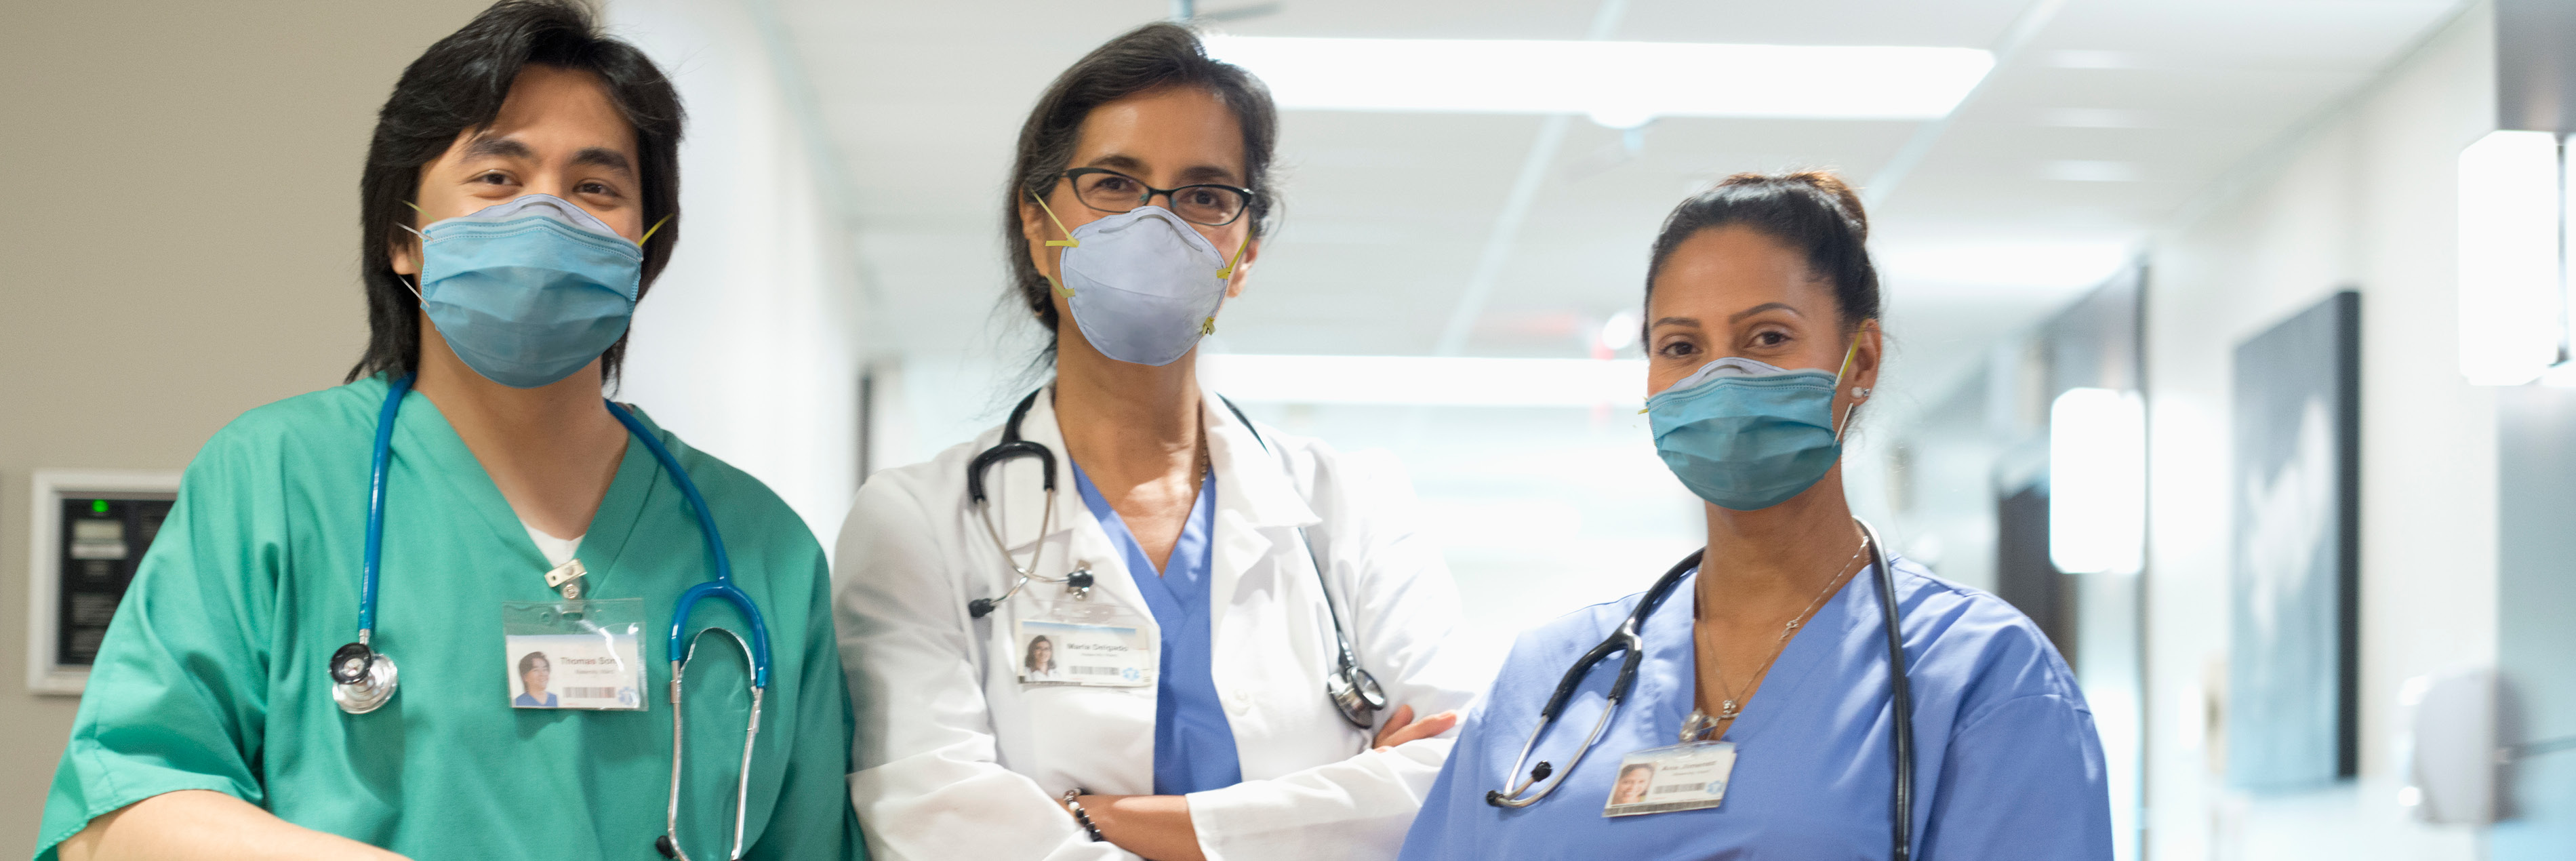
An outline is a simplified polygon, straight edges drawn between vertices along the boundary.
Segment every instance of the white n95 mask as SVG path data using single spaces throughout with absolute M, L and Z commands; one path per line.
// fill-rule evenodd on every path
M 1080 331 L 1095 349 L 1114 360 L 1156 366 L 1168 365 L 1189 352 L 1203 335 L 1213 332 L 1213 322 L 1234 267 L 1203 235 L 1170 210 L 1149 205 L 1093 221 L 1073 230 L 1061 256 L 1062 288 Z

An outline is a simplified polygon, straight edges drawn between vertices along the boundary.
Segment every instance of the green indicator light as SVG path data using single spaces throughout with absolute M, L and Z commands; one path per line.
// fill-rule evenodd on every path
M 93 500 L 91 508 L 94 514 L 107 514 L 109 507 L 109 503 L 105 500 Z

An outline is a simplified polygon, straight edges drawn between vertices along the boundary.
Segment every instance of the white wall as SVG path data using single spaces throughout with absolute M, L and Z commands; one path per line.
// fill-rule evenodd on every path
M 758 477 L 795 508 L 828 551 L 857 486 L 860 293 L 843 224 L 831 214 L 833 187 L 807 137 L 790 82 L 793 62 L 770 52 L 756 0 L 689 2 L 682 0 L 616 0 L 607 7 L 610 30 L 647 51 L 675 81 L 690 115 L 682 151 L 682 208 L 687 229 L 670 265 L 637 310 L 619 399 L 635 402 L 683 439 Z
M 2456 371 L 2454 159 L 2461 148 L 2494 126 L 2492 13 L 2474 7 L 2233 196 L 2165 234 L 2154 247 L 2147 305 L 2151 444 L 2148 798 L 2150 855 L 2160 859 L 2472 859 L 2483 855 L 2475 833 L 2413 824 L 2398 807 L 2392 750 L 2398 684 L 2407 677 L 2495 658 L 2495 410 L 2491 393 L 2467 386 Z M 2346 286 L 2361 291 L 2360 780 L 2344 787 L 2285 797 L 2249 797 L 2224 790 L 2212 770 L 2221 741 L 2208 734 L 2206 688 L 2223 682 L 2228 636 L 2231 358 L 2235 344 Z

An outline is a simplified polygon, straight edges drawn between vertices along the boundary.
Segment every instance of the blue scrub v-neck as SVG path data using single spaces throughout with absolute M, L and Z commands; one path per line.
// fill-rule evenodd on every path
M 1193 506 L 1160 576 L 1142 547 L 1114 509 L 1076 463 L 1072 471 L 1081 498 L 1122 555 L 1126 567 L 1158 624 L 1160 653 L 1155 734 L 1154 793 L 1160 795 L 1178 795 L 1236 785 L 1243 780 L 1235 741 L 1213 680 L 1210 588 L 1215 489 L 1213 471 L 1203 478 Z

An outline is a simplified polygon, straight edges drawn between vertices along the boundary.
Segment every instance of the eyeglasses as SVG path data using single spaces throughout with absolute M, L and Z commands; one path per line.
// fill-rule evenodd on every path
M 1125 213 L 1147 204 L 1158 195 L 1169 200 L 1171 210 L 1186 221 L 1210 227 L 1221 227 L 1232 223 L 1244 213 L 1255 193 L 1249 189 L 1219 184 L 1195 184 L 1172 189 L 1156 189 L 1133 177 L 1102 168 L 1077 168 L 1063 172 L 1062 177 L 1071 181 L 1078 200 L 1093 209 L 1109 213 Z

